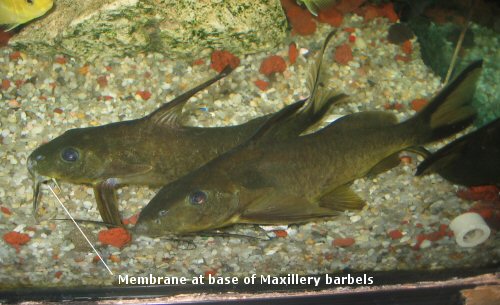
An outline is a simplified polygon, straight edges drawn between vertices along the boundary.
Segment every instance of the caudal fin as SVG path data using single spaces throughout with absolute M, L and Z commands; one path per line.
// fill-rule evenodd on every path
M 421 112 L 411 119 L 406 122 L 409 126 L 416 124 L 417 128 L 412 128 L 416 138 L 416 144 L 418 145 L 438 140 L 449 136 L 467 127 L 474 121 L 476 114 L 476 110 L 472 105 L 473 97 L 477 82 L 482 70 L 482 59 L 472 63 L 460 74 L 440 91 Z

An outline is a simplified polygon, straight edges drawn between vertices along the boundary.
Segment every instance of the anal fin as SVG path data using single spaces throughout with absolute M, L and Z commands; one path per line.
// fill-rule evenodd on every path
M 333 211 L 342 212 L 346 210 L 359 210 L 363 208 L 366 202 L 362 199 L 350 189 L 350 184 L 345 184 L 324 195 L 319 199 L 319 206 L 333 210 Z
M 311 202 L 305 198 L 281 193 L 277 193 L 270 196 L 266 196 L 265 199 L 259 200 L 243 211 L 239 218 L 239 221 L 244 223 L 267 224 L 284 224 L 305 222 L 319 218 L 325 217 L 329 217 L 338 215 L 337 211 L 332 210 L 328 208 L 320 207 L 316 204 Z

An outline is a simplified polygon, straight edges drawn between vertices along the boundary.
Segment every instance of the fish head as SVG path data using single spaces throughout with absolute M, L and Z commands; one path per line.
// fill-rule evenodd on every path
M 225 226 L 233 223 L 232 219 L 237 218 L 240 207 L 238 190 L 232 182 L 228 180 L 218 179 L 209 179 L 199 183 L 193 182 L 188 175 L 163 187 L 141 212 L 137 223 L 135 229 L 138 234 L 154 236 L 173 234 L 181 234 L 213 229 Z
M 82 184 L 91 184 L 95 179 L 101 175 L 105 160 L 99 156 L 103 155 L 105 147 L 99 147 L 103 144 L 93 137 L 93 132 L 88 128 L 75 128 L 67 131 L 60 136 L 47 143 L 43 144 L 32 152 L 28 158 L 27 163 L 28 170 L 35 180 L 41 180 L 43 176 L 48 179 L 60 179 L 68 182 Z

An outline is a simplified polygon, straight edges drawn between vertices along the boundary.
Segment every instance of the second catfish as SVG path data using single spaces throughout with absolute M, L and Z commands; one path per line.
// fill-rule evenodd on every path
M 352 181 L 370 174 L 377 174 L 399 164 L 398 153 L 403 150 L 441 139 L 451 135 L 471 124 L 475 117 L 476 111 L 471 105 L 473 93 L 482 68 L 482 60 L 469 65 L 456 79 L 443 88 L 421 112 L 404 122 L 398 123 L 393 113 L 373 111 L 356 113 L 342 117 L 316 133 L 290 138 L 284 141 L 276 141 L 276 135 L 284 133 L 289 127 L 287 117 L 268 121 L 252 139 L 182 178 L 163 187 L 140 214 L 135 230 L 139 234 L 156 235 L 179 234 L 219 228 L 235 223 L 278 224 L 298 223 L 335 215 L 347 209 L 360 209 L 365 203 L 350 188 Z

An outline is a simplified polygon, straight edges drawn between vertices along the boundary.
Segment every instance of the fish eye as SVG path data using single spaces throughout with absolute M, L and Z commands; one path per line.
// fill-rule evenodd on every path
M 207 199 L 207 195 L 205 192 L 197 190 L 199 191 L 197 191 L 192 192 L 189 196 L 189 202 L 194 205 L 200 205 L 205 203 Z
M 27 3 L 31 5 L 34 3 L 34 0 L 26 0 Z
M 79 154 L 77 150 L 73 148 L 66 148 L 62 151 L 61 156 L 61 158 L 65 161 L 70 162 L 74 162 L 78 160 L 79 156 Z
M 160 210 L 158 213 L 159 216 L 161 217 L 165 216 L 168 212 L 167 210 Z

